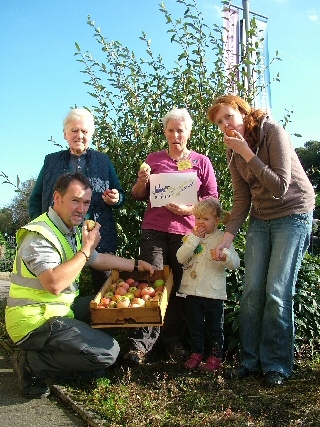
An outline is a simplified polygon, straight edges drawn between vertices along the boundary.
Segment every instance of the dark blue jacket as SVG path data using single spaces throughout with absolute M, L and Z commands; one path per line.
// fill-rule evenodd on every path
M 82 171 L 89 179 L 93 187 L 93 192 L 90 207 L 86 219 L 92 219 L 99 222 L 101 225 L 100 231 L 101 235 L 101 240 L 97 248 L 97 252 L 115 252 L 117 248 L 117 234 L 115 221 L 113 216 L 112 207 L 103 202 L 102 195 L 107 188 L 119 190 L 119 202 L 113 207 L 118 207 L 122 206 L 125 200 L 125 194 L 121 186 L 117 175 L 110 158 L 105 154 L 88 148 L 85 156 L 86 160 L 86 164 Z M 29 216 L 33 219 L 45 212 L 47 212 L 53 201 L 53 188 L 59 176 L 67 172 L 73 172 L 70 167 L 70 150 L 64 150 L 62 151 L 49 154 L 45 157 L 44 164 L 40 172 L 29 200 Z

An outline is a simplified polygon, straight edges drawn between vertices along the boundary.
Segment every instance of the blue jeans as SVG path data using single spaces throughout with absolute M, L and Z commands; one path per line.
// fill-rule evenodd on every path
M 298 272 L 304 255 L 309 245 L 312 223 L 312 212 L 304 214 L 295 214 L 277 219 L 265 221 L 254 218 L 250 219 L 246 240 L 245 265 L 245 280 L 243 296 L 240 307 L 239 325 L 241 346 L 241 364 L 251 370 L 262 370 L 263 372 L 276 371 L 281 373 L 287 377 L 291 375 L 293 367 L 294 351 L 294 324 L 293 299 Z

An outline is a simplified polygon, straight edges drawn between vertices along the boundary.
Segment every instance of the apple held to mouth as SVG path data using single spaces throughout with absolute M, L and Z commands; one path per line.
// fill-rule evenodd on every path
M 226 135 L 229 137 L 238 138 L 238 137 L 234 130 L 230 128 L 227 128 L 225 131 Z

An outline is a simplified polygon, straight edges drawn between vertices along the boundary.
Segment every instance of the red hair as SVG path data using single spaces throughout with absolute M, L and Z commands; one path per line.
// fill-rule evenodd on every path
M 222 106 L 226 105 L 230 106 L 244 115 L 245 134 L 244 136 L 250 147 L 253 149 L 258 141 L 259 123 L 260 118 L 267 115 L 266 111 L 259 109 L 252 108 L 247 101 L 238 96 L 234 95 L 225 95 L 219 97 L 215 99 L 212 105 L 209 109 L 207 113 L 207 117 L 211 123 L 215 123 L 215 119 L 218 112 Z

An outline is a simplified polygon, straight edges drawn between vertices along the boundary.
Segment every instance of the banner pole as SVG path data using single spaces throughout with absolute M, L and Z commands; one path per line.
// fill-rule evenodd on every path
M 249 4 L 249 0 L 242 0 L 243 10 L 243 18 L 245 25 L 245 39 L 247 43 L 247 36 L 249 32 L 250 28 L 250 23 L 249 8 L 250 8 Z M 246 69 L 247 67 L 248 79 L 247 77 L 248 88 L 249 88 L 251 81 L 251 66 L 248 62 Z

